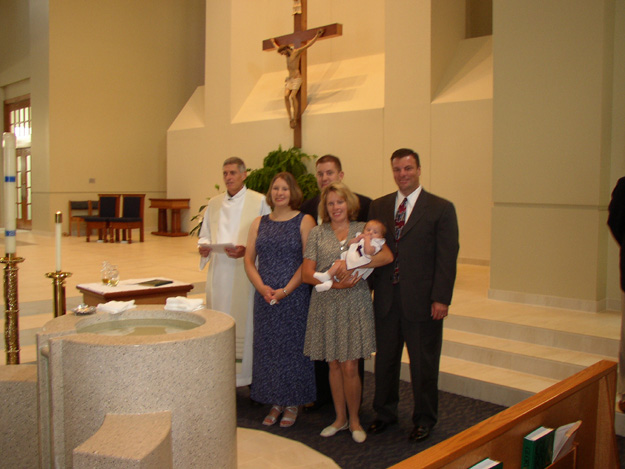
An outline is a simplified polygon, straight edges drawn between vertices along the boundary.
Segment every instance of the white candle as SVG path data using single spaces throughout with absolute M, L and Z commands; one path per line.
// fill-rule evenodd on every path
M 62 218 L 62 214 L 59 210 L 55 214 L 55 230 L 56 252 L 56 271 L 59 272 L 61 271 L 61 238 L 62 234 L 61 232 Z
M 5 238 L 5 254 L 12 254 L 16 252 L 16 240 L 15 236 L 16 230 L 16 150 L 16 139 L 14 134 L 4 132 L 3 137 L 4 171 L 4 197 L 5 201 L 4 216 Z

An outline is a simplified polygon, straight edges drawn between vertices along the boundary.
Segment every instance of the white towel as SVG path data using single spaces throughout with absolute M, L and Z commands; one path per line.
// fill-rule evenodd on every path
M 111 301 L 104 303 L 98 304 L 96 308 L 98 312 L 114 314 L 118 314 L 124 311 L 136 308 L 134 299 L 129 301 Z
M 173 297 L 167 298 L 166 303 L 164 309 L 170 311 L 176 311 L 191 312 L 197 310 L 202 309 L 203 305 L 203 299 L 191 299 L 180 296 L 177 297 Z

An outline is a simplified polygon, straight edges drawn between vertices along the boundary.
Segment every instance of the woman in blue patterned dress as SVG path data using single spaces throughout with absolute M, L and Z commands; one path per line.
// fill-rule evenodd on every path
M 325 187 L 322 191 L 319 210 L 323 223 L 312 230 L 308 239 L 302 269 L 302 280 L 313 285 L 322 283 L 314 277 L 315 271 L 326 271 L 334 262 L 341 265 L 330 290 L 319 292 L 313 289 L 310 305 L 305 342 L 304 353 L 313 360 L 326 360 L 329 365 L 329 379 L 336 415 L 335 421 L 321 432 L 322 437 L 334 436 L 338 431 L 350 429 L 353 440 L 360 444 L 365 441 L 366 435 L 359 421 L 359 414 L 362 386 L 358 372 L 358 361 L 362 358 L 369 358 L 376 350 L 373 306 L 368 285 L 358 275 L 346 270 L 345 260 L 337 261 L 341 253 L 348 245 L 348 241 L 364 230 L 364 223 L 355 221 L 359 211 L 359 201 L 346 185 L 336 182 Z M 385 244 L 376 255 L 372 256 L 368 267 L 378 267 L 392 262 L 393 254 Z
M 253 365 L 251 397 L 254 401 L 272 405 L 270 412 L 263 421 L 263 425 L 273 425 L 284 412 L 279 426 L 288 428 L 294 424 L 298 414 L 299 406 L 314 401 L 316 394 L 313 363 L 304 355 L 303 351 L 310 294 L 310 286 L 302 284 L 301 269 L 304 248 L 309 232 L 315 224 L 314 218 L 297 210 L 302 202 L 302 192 L 291 173 L 283 172 L 276 175 L 272 181 L 267 196 L 267 201 L 272 210 L 270 214 L 255 219 L 250 228 L 244 262 L 247 275 L 256 290 L 254 300 Z

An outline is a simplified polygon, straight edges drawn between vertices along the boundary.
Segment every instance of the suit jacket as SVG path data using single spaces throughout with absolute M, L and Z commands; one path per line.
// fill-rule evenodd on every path
M 303 202 L 300 208 L 301 211 L 312 216 L 316 223 L 318 218 L 318 207 L 320 200 L 320 193 L 314 197 Z M 360 207 L 356 222 L 357 221 L 366 222 L 370 207 L 371 199 L 365 196 L 359 194 L 355 194 L 358 198 L 360 203 Z
M 625 244 L 625 178 L 620 178 L 615 187 L 612 193 L 611 201 L 608 208 L 609 215 L 607 222 L 611 232 L 619 245 L 620 249 L 620 267 L 621 289 L 625 292 L 625 249 L 623 248 Z
M 399 260 L 400 291 L 403 312 L 408 319 L 422 321 L 431 320 L 431 303 L 438 302 L 449 305 L 451 301 L 456 274 L 456 266 L 459 247 L 457 218 L 453 203 L 422 190 L 412 211 L 403 228 L 400 240 L 396 242 L 394 234 L 395 230 L 394 212 L 397 191 L 372 201 L 368 219 L 377 219 L 383 222 L 387 228 L 386 243 Z M 393 280 L 394 262 L 374 270 L 371 283 L 374 290 L 374 301 L 375 313 L 378 318 L 386 316 L 390 310 L 393 296 Z

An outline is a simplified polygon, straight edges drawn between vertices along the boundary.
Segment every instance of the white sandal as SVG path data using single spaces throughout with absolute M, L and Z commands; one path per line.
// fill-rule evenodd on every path
M 285 428 L 290 427 L 295 424 L 298 414 L 298 410 L 299 410 L 298 406 L 288 406 L 284 408 L 285 413 L 280 422 L 280 427 Z M 287 413 L 289 413 L 293 416 L 287 416 Z
M 265 417 L 262 423 L 263 425 L 267 426 L 271 426 L 275 424 L 277 420 L 283 412 L 283 408 L 281 406 L 275 405 L 271 407 L 271 409 L 269 414 Z M 272 414 L 275 410 L 278 414 Z

